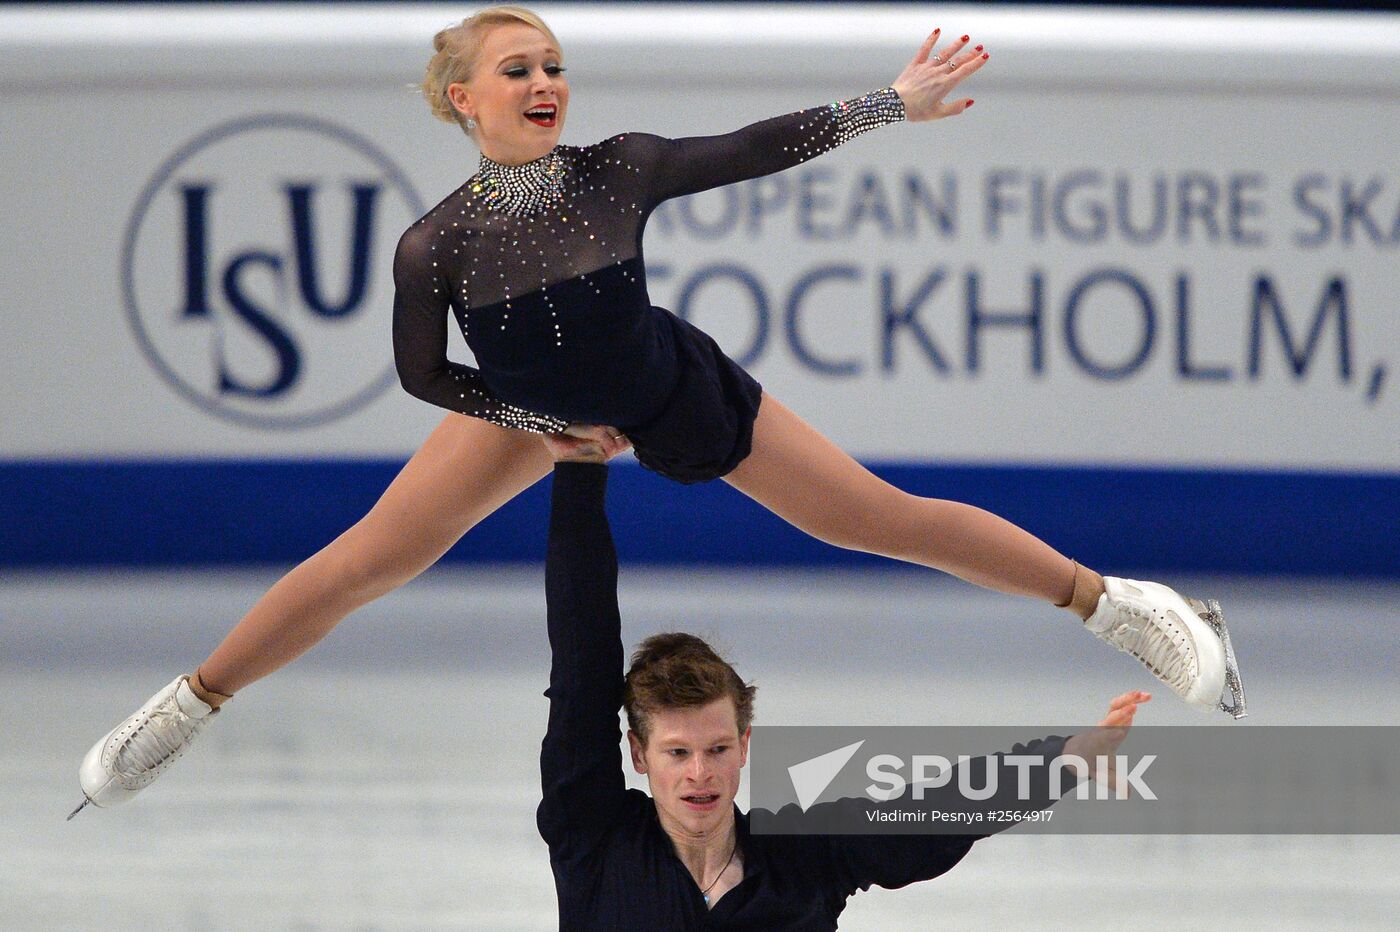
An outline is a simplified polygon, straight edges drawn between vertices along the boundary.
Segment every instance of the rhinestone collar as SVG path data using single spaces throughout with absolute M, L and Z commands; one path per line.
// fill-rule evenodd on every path
M 534 213 L 551 204 L 563 199 L 568 163 L 560 147 L 556 147 L 544 157 L 519 165 L 506 165 L 497 162 L 482 154 L 477 175 L 471 189 L 475 193 L 481 194 L 488 205 L 513 215 Z

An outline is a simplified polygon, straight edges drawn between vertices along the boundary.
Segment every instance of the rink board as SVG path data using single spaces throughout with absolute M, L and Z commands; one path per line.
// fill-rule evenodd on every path
M 940 9 L 946 24 L 965 24 L 995 57 L 964 89 L 979 105 L 959 120 L 885 128 L 788 172 L 661 205 L 645 240 L 651 299 L 706 328 L 772 392 L 860 460 L 912 490 L 969 500 L 1009 515 L 1067 552 L 1108 566 L 1400 576 L 1400 385 L 1395 381 L 1400 199 L 1391 150 L 1400 133 L 1400 21 L 1397 17 Z M 412 91 L 432 32 L 460 13 L 452 7 L 262 10 L 3 11 L 0 15 L 0 95 L 12 127 L 0 156 L 11 182 L 1 194 L 0 275 L 7 284 L 0 429 L 0 565 L 209 564 L 298 559 L 359 516 L 442 414 L 398 389 L 389 353 L 390 259 L 399 232 L 470 173 L 476 153 L 454 128 L 433 123 Z M 914 8 L 781 8 L 544 7 L 564 44 L 574 93 L 564 142 L 583 145 L 629 129 L 674 136 L 724 132 L 765 117 L 865 92 L 893 79 L 929 27 Z M 631 503 L 624 555 L 652 562 L 861 562 L 795 535 L 724 488 L 684 489 L 622 470 Z M 544 504 L 537 491 L 471 536 L 454 557 L 536 560 Z
M 1122 572 L 1142 570 L 1394 578 L 1400 565 L 1400 480 L 1390 476 L 1167 470 L 1057 469 L 1018 467 L 876 465 L 876 473 L 910 492 L 970 502 L 1003 515 L 1085 563 Z M 297 562 L 326 544 L 368 510 L 399 468 L 395 462 L 315 461 L 0 465 L 0 487 L 25 490 L 0 502 L 0 523 L 27 531 L 0 536 L 0 565 L 38 567 L 97 565 L 166 566 Z M 680 488 L 631 464 L 613 468 L 611 501 L 620 559 L 637 563 L 777 566 L 810 565 L 881 565 L 879 558 L 834 548 L 806 536 L 722 483 Z M 443 558 L 450 562 L 542 562 L 549 504 L 546 479 L 479 525 Z

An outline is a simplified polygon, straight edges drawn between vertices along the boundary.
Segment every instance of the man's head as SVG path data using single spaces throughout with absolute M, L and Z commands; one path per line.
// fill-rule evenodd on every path
M 684 633 L 666 633 L 647 638 L 637 649 L 626 677 L 624 704 L 630 728 L 628 737 L 635 769 L 646 776 L 663 825 L 694 837 L 703 837 L 727 825 L 747 754 L 756 687 L 748 684 L 700 638 Z

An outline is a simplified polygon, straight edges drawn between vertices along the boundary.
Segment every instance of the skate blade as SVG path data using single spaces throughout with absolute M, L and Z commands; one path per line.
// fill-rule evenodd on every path
M 92 803 L 91 799 L 85 796 L 83 802 L 66 817 L 65 821 L 70 821 L 83 809 L 87 806 Z
M 1225 676 L 1226 687 L 1231 695 L 1228 705 L 1223 692 L 1218 708 L 1230 714 L 1237 720 L 1247 716 L 1246 701 L 1237 661 L 1233 648 L 1229 632 L 1223 617 L 1223 611 L 1218 601 L 1210 599 L 1203 603 L 1199 600 L 1191 599 L 1189 604 L 1220 638 L 1224 647 L 1226 667 Z

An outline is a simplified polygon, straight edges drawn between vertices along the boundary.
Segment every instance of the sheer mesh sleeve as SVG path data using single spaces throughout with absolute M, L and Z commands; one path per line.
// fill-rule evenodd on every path
M 665 200 L 781 171 L 816 157 L 861 134 L 881 126 L 905 120 L 904 103 L 891 87 L 870 94 L 765 120 L 725 135 L 671 139 L 643 134 L 628 134 L 640 149 L 646 149 L 644 160 L 650 163 L 647 193 L 650 207 Z
M 415 223 L 401 238 L 394 258 L 395 299 L 393 317 L 393 339 L 396 368 L 403 388 L 414 396 L 438 406 L 507 427 L 542 433 L 563 431 L 569 422 L 551 416 L 534 413 L 502 401 L 487 387 L 479 370 L 447 359 L 447 316 L 450 307 L 446 282 L 435 261 L 431 226 Z

